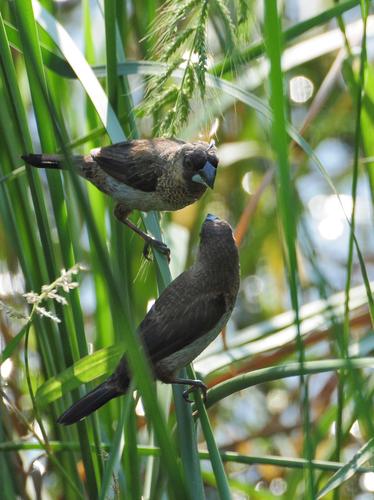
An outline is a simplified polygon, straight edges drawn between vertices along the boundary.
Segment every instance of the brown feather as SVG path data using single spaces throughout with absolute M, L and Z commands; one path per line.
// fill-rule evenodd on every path
M 179 140 L 161 139 L 154 139 L 152 140 L 136 140 L 119 143 L 101 148 L 92 153 L 92 157 L 100 166 L 103 170 L 114 178 L 134 188 L 146 192 L 156 191 L 158 181 L 167 168 L 174 166 L 167 161 L 171 152 L 173 153 L 185 143 Z
M 198 338 L 208 333 L 217 324 L 227 311 L 225 295 L 219 291 L 208 292 L 204 291 L 204 283 L 191 283 L 185 273 L 175 280 L 173 288 L 165 291 L 155 305 L 151 309 L 141 324 L 139 330 L 150 360 L 154 363 L 184 348 Z
M 208 216 L 202 228 L 198 254 L 194 265 L 171 283 L 161 294 L 140 325 L 138 331 L 142 343 L 146 352 L 155 377 L 163 382 L 188 383 L 204 389 L 204 384 L 198 381 L 176 378 L 177 372 L 193 360 L 219 333 L 228 320 L 234 306 L 239 287 L 239 258 L 231 228 L 225 221 Z M 125 355 L 111 376 L 96 390 L 90 392 L 81 402 L 77 402 L 60 417 L 59 422 L 67 425 L 89 414 L 110 399 L 127 391 L 131 378 L 131 371 Z

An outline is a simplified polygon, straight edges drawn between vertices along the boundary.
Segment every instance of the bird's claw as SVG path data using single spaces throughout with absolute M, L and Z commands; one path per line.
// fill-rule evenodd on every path
M 201 390 L 202 395 L 204 404 L 206 403 L 207 396 L 207 392 L 208 388 L 205 383 L 199 380 L 196 380 L 194 384 L 190 384 L 192 385 L 186 390 L 182 394 L 185 401 L 189 403 L 194 403 L 194 401 L 189 398 L 189 394 L 193 391 L 198 389 Z
M 150 246 L 154 247 L 155 249 L 167 257 L 168 262 L 170 262 L 170 250 L 167 246 L 166 244 L 161 241 L 151 238 L 145 243 L 143 250 L 143 256 L 144 256 L 146 260 L 151 260 L 150 257 Z
M 185 401 L 191 404 L 194 403 L 194 399 L 193 401 L 189 396 L 189 393 L 196 388 L 192 387 L 187 390 L 183 391 L 183 394 L 182 394 Z
M 150 253 L 150 243 L 148 242 L 147 241 L 144 245 L 143 250 L 143 255 L 145 259 L 149 261 L 151 260 Z

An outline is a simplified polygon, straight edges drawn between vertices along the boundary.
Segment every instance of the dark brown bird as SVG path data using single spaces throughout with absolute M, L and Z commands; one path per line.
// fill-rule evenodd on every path
M 207 186 L 213 189 L 218 161 L 214 145 L 203 142 L 188 143 L 181 140 L 159 138 L 150 140 L 133 140 L 91 150 L 89 154 L 73 157 L 73 163 L 79 174 L 94 184 L 98 189 L 114 198 L 117 202 L 114 213 L 117 218 L 140 235 L 146 241 L 145 256 L 149 245 L 153 245 L 161 252 L 169 255 L 169 250 L 163 242 L 156 240 L 141 230 L 127 218 L 133 209 L 144 211 L 172 211 L 180 209 L 198 200 L 205 193 Z M 22 157 L 28 164 L 43 168 L 61 168 L 63 163 L 63 155 L 29 154 Z
M 165 383 L 186 384 L 190 386 L 183 394 L 188 401 L 188 394 L 195 388 L 201 388 L 205 394 L 207 389 L 203 381 L 176 377 L 179 370 L 197 357 L 217 336 L 229 319 L 235 302 L 239 286 L 239 260 L 238 253 L 230 225 L 216 216 L 208 215 L 202 227 L 200 235 L 200 243 L 196 260 L 193 266 L 176 278 L 160 295 L 139 326 L 138 332 L 151 366 L 155 378 Z M 130 384 L 131 374 L 125 357 L 123 357 L 112 375 L 104 382 L 73 405 L 59 417 L 58 423 L 68 425 L 78 421 L 91 413 L 112 399 L 126 393 Z

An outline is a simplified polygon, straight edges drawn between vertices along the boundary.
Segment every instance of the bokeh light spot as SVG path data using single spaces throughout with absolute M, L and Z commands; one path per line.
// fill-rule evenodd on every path
M 11 359 L 9 358 L 2 363 L 0 368 L 1 376 L 4 380 L 6 380 L 10 377 L 13 367 L 13 363 Z
M 344 226 L 341 220 L 333 216 L 330 216 L 325 218 L 319 223 L 318 228 L 320 234 L 324 239 L 329 240 L 336 240 L 342 235 L 344 230 Z
M 252 172 L 246 172 L 242 179 L 242 185 L 243 189 L 246 193 L 251 194 L 253 191 L 253 187 Z
M 313 94 L 314 86 L 311 80 L 303 76 L 296 76 L 291 79 L 289 83 L 289 87 L 290 97 L 293 102 L 298 103 L 302 103 L 306 102 L 311 98 Z
M 362 474 L 360 481 L 360 486 L 365 490 L 369 491 L 374 492 L 374 472 L 369 472 Z

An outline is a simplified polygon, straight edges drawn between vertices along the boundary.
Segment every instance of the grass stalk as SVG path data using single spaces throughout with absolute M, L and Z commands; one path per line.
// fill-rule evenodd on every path
M 295 201 L 292 187 L 288 157 L 288 147 L 284 97 L 283 90 L 283 78 L 281 66 L 281 49 L 282 43 L 280 25 L 276 0 L 270 0 L 265 3 L 265 37 L 267 44 L 267 51 L 270 62 L 270 73 L 271 105 L 273 114 L 272 129 L 272 141 L 278 164 L 278 197 L 280 208 L 282 225 L 286 246 L 286 266 L 290 288 L 290 296 L 295 315 L 295 322 L 297 330 L 297 344 L 300 367 L 300 386 L 302 397 L 303 418 L 305 437 L 305 451 L 306 457 L 310 462 L 313 457 L 313 448 L 310 425 L 309 406 L 308 383 L 303 374 L 303 365 L 305 361 L 305 353 L 300 328 L 298 288 L 298 273 L 296 253 L 296 223 L 294 211 Z M 307 485 L 308 498 L 315 498 L 313 471 L 311 466 L 308 470 Z

